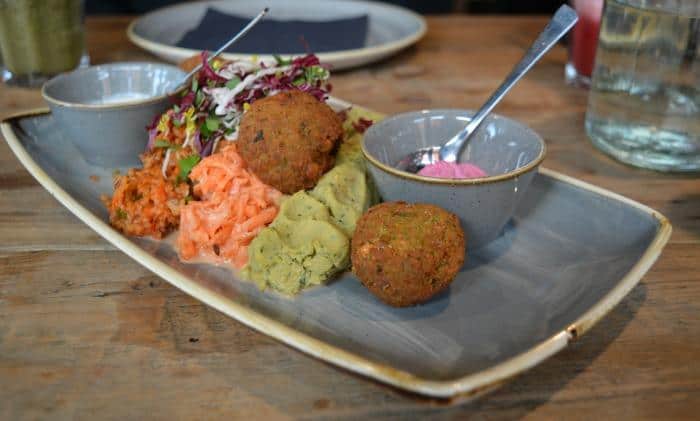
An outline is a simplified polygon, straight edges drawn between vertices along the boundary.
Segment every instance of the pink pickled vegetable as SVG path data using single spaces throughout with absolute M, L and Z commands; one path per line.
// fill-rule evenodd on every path
M 418 175 L 437 178 L 458 179 L 466 179 L 486 177 L 488 175 L 481 168 L 473 164 L 467 163 L 452 163 L 444 161 L 440 161 L 427 165 L 418 172 Z

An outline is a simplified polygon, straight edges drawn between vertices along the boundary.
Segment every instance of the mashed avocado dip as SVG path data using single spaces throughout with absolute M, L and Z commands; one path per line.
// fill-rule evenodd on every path
M 350 242 L 357 220 L 373 204 L 377 202 L 378 197 L 366 173 L 364 161 L 359 146 L 361 135 L 353 132 L 348 122 L 356 120 L 358 111 L 351 110 L 346 121 L 346 139 L 339 149 L 334 168 L 324 175 L 313 190 L 297 192 L 282 203 L 279 213 L 271 225 L 261 231 L 248 247 L 249 262 L 243 271 L 243 276 L 255 282 L 261 289 L 270 288 L 289 295 L 295 294 L 307 287 L 323 284 L 335 274 L 349 268 Z

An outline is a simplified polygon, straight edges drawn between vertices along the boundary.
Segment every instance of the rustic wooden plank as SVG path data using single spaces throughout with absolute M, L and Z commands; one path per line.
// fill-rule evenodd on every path
M 109 244 L 60 204 L 40 186 L 36 184 L 31 187 L 7 188 L 0 189 L 0 202 L 14 204 L 0 207 L 0 232 L 3 238 L 0 242 L 0 252 L 19 251 L 64 250 L 117 250 Z
M 41 252 L 0 254 L 0 319 L 6 321 L 0 325 L 0 378 L 14 378 L 0 387 L 1 418 L 14 419 L 21 415 L 89 416 L 105 411 L 116 418 L 131 417 L 146 413 L 159 417 L 185 418 L 222 415 L 230 410 L 242 415 L 299 416 L 315 410 L 319 416 L 358 418 L 379 416 L 398 417 L 408 413 L 417 419 L 429 415 L 559 415 L 572 411 L 615 418 L 669 414 L 659 404 L 689 409 L 698 403 L 692 399 L 700 392 L 700 366 L 687 364 L 700 354 L 700 318 L 687 316 L 700 314 L 700 273 L 694 270 L 700 245 L 673 244 L 645 280 L 602 322 L 568 349 L 482 400 L 467 405 L 421 399 L 377 384 L 315 360 L 251 330 L 179 292 L 118 252 Z

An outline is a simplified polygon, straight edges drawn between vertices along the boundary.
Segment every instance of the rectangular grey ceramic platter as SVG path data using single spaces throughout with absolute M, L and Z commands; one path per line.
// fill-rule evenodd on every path
M 439 397 L 476 393 L 490 388 L 552 355 L 595 323 L 632 289 L 658 256 L 670 234 L 670 226 L 662 215 L 637 203 L 548 170 L 542 170 L 501 238 L 475 254 L 468 253 L 468 261 L 448 291 L 425 305 L 400 310 L 381 304 L 349 273 L 327 286 L 310 290 L 293 299 L 262 291 L 221 268 L 180 263 L 170 246 L 150 240 L 127 238 L 107 226 L 107 214 L 100 201 L 100 194 L 110 194 L 113 169 L 90 166 L 62 134 L 49 113 L 7 119 L 2 128 L 4 137 L 20 160 L 48 191 L 93 229 L 136 260 L 183 291 L 246 324 L 310 354 L 346 368 L 411 391 Z M 99 182 L 91 181 L 90 175 L 99 175 Z

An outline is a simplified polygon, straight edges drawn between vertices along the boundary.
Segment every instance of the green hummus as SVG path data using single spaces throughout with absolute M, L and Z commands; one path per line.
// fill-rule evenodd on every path
M 270 226 L 261 231 L 248 248 L 249 260 L 248 264 L 244 269 L 244 275 L 254 282 L 262 289 L 269 287 L 286 294 L 295 294 L 305 287 L 320 284 L 337 272 L 347 267 L 349 260 L 349 238 L 333 221 L 327 208 L 321 203 L 305 192 L 298 192 L 284 202 L 277 217 Z
M 364 212 L 377 201 L 378 197 L 366 173 L 364 160 L 360 148 L 361 135 L 353 132 L 349 125 L 345 128 L 348 134 L 338 153 L 335 166 L 321 178 L 313 190 L 299 192 L 286 199 L 282 204 L 278 215 L 271 225 L 261 231 L 248 247 L 249 261 L 243 272 L 243 276 L 253 281 L 262 289 L 271 288 L 288 295 L 293 295 L 305 288 L 324 283 L 337 273 L 349 268 L 350 242 L 357 221 Z M 351 115 L 347 120 L 352 121 L 357 118 Z

